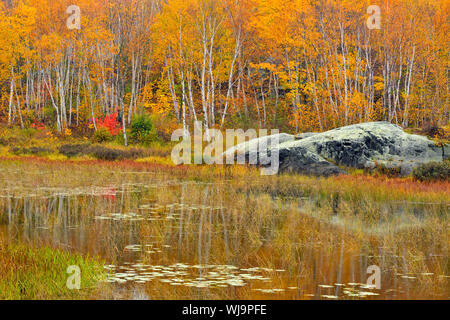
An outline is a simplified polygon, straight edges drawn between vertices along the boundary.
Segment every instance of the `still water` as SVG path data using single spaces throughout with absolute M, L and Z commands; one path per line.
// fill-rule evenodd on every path
M 266 194 L 252 194 L 231 190 L 227 182 L 213 183 L 162 181 L 153 176 L 149 184 L 131 183 L 101 187 L 69 188 L 15 188 L 10 186 L 0 190 L 0 235 L 10 241 L 20 241 L 36 246 L 49 246 L 99 256 L 106 262 L 104 267 L 107 275 L 103 285 L 110 288 L 97 298 L 130 299 L 349 299 L 448 298 L 448 256 L 439 252 L 421 258 L 422 268 L 411 270 L 407 268 L 404 255 L 407 248 L 375 236 L 358 233 L 301 213 L 307 199 L 286 198 L 282 199 Z M 373 264 L 381 269 L 381 289 L 368 285 L 368 268 Z

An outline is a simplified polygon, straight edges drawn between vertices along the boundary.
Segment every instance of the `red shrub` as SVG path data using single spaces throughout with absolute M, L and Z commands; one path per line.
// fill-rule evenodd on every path
M 97 127 L 102 127 L 107 129 L 112 136 L 114 136 L 118 135 L 121 131 L 120 127 L 120 123 L 118 121 L 118 111 L 113 114 L 104 116 L 103 118 L 96 119 Z
M 36 120 L 34 120 L 31 124 L 31 128 L 37 129 L 37 130 L 41 131 L 45 129 L 45 124 Z

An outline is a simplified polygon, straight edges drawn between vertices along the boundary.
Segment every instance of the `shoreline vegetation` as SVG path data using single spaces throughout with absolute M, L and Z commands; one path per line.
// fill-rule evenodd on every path
M 118 189 L 128 183 L 147 184 L 157 181 L 178 182 L 197 182 L 209 184 L 222 184 L 226 182 L 231 198 L 230 209 L 234 208 L 233 202 L 241 203 L 242 199 L 247 199 L 262 211 L 256 215 L 269 215 L 274 214 L 270 207 L 264 209 L 265 203 L 287 201 L 281 212 L 288 221 L 272 245 L 285 252 L 284 267 L 292 268 L 299 263 L 294 260 L 292 242 L 300 236 L 300 242 L 312 236 L 318 241 L 339 248 L 339 241 L 352 242 L 352 253 L 369 244 L 385 247 L 403 258 L 402 267 L 396 273 L 433 273 L 437 275 L 434 280 L 426 279 L 426 285 L 435 299 L 445 298 L 443 290 L 449 271 L 448 261 L 442 260 L 429 262 L 427 257 L 430 252 L 448 255 L 448 210 L 450 203 L 450 181 L 419 182 L 410 177 L 390 177 L 384 174 L 368 174 L 361 170 L 353 170 L 351 174 L 324 178 L 297 175 L 261 176 L 256 168 L 241 166 L 175 166 L 170 164 L 170 159 L 162 157 L 110 161 L 81 157 L 68 158 L 50 155 L 39 155 L 23 156 L 2 153 L 0 157 L 0 181 L 4 196 L 26 194 L 42 188 L 63 192 L 83 188 L 108 186 Z M 0 257 L 2 269 L 0 284 L 3 299 L 70 299 L 111 298 L 113 293 L 99 293 L 98 286 L 107 288 L 108 284 L 101 282 L 94 284 L 95 275 L 102 274 L 100 260 L 49 248 L 31 248 L 24 244 L 1 243 Z M 86 278 L 89 289 L 75 293 L 65 290 L 66 264 L 81 264 L 83 270 L 87 270 Z M 300 226 L 297 220 L 300 214 L 307 224 L 324 225 L 315 231 Z M 183 297 L 167 293 L 166 299 L 178 299 Z M 248 292 L 241 297 L 250 299 L 256 297 Z M 331 231 L 337 237 L 330 239 L 327 235 Z M 6 199 L 1 199 L 1 205 L 6 206 Z M 219 299 L 232 297 L 218 295 Z
M 17 243 L 6 243 L 0 239 L 0 300 L 17 300 L 70 299 L 84 299 L 93 298 L 98 290 L 98 281 L 104 277 L 104 271 L 102 261 L 95 258 L 57 249 L 45 247 L 31 247 L 28 245 Z M 70 290 L 66 285 L 68 275 L 66 271 L 68 267 L 73 265 L 79 266 L 81 271 L 81 286 L 80 290 Z

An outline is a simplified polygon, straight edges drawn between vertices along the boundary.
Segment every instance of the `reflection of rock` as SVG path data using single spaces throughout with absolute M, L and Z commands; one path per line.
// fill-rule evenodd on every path
M 435 146 L 433 142 L 424 136 L 414 135 L 406 133 L 398 126 L 385 122 L 373 122 L 347 126 L 322 133 L 302 135 L 298 137 L 282 134 L 278 135 L 280 139 L 278 146 L 272 146 L 269 142 L 269 149 L 275 148 L 279 151 L 280 161 L 280 172 L 292 172 L 316 175 L 326 175 L 344 173 L 337 165 L 356 168 L 373 168 L 377 162 L 388 167 L 396 167 L 401 169 L 402 174 L 409 174 L 418 164 L 436 161 L 442 161 L 442 149 Z M 247 142 L 225 152 L 235 154 L 245 153 L 247 159 L 258 156 L 258 163 L 265 164 L 265 156 L 254 149 L 260 143 L 264 148 L 270 140 L 270 136 Z M 447 146 L 444 151 L 445 156 L 449 156 L 449 149 Z

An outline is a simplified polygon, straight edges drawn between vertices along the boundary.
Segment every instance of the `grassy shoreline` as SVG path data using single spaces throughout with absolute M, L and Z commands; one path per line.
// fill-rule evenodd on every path
M 99 259 L 59 250 L 46 247 L 36 248 L 21 244 L 15 244 L 0 242 L 0 300 L 66 299 L 86 299 L 95 296 L 97 281 L 103 277 L 103 264 Z M 66 282 L 70 274 L 66 273 L 69 266 L 78 266 L 81 271 L 81 286 L 80 290 L 71 290 L 67 287 Z
M 280 199 L 292 205 L 276 212 L 283 215 L 286 222 L 285 226 L 273 234 L 272 242 L 268 249 L 283 253 L 279 267 L 294 271 L 302 264 L 296 258 L 303 248 L 302 243 L 318 242 L 333 250 L 340 250 L 342 241 L 346 242 L 345 252 L 355 254 L 380 247 L 383 255 L 388 253 L 403 257 L 403 263 L 388 262 L 387 266 L 392 273 L 432 273 L 448 275 L 448 265 L 443 261 L 428 260 L 428 253 L 448 253 L 447 239 L 448 209 L 450 202 L 450 181 L 419 182 L 409 178 L 391 178 L 384 176 L 370 176 L 356 171 L 352 175 L 323 178 L 294 175 L 263 176 L 254 168 L 242 166 L 175 166 L 130 160 L 112 161 L 85 159 L 56 160 L 43 157 L 16 157 L 0 158 L 0 187 L 12 196 L 40 195 L 41 187 L 44 196 L 50 188 L 54 192 L 86 189 L 100 187 L 116 190 L 130 183 L 138 185 L 167 182 L 195 182 L 225 184 L 225 198 L 235 220 L 252 221 L 241 225 L 256 226 L 235 232 L 257 248 L 261 242 L 257 224 L 264 220 L 271 221 L 274 211 L 268 203 Z M 0 291 L 5 293 L 0 299 L 94 299 L 106 296 L 98 293 L 95 277 L 102 263 L 95 259 L 48 248 L 31 248 L 25 245 L 3 245 L 0 255 Z M 80 291 L 65 291 L 66 269 L 69 264 L 79 264 L 84 272 L 86 288 Z M 447 279 L 440 277 L 423 283 L 438 296 L 442 296 L 442 283 Z M 176 191 L 168 188 L 166 193 L 156 196 L 155 201 L 160 203 L 170 202 Z M 395 218 L 397 203 L 411 220 L 409 225 Z M 204 196 L 201 192 L 190 194 L 192 201 L 197 202 Z M 413 212 L 424 211 L 424 217 L 416 219 Z M 89 204 L 83 202 L 79 204 L 88 214 Z M 270 264 L 257 254 L 258 261 L 264 265 Z M 384 222 L 385 233 L 376 232 Z M 314 273 L 307 264 L 308 277 Z M 1 205 L 5 208 L 7 200 L 2 198 Z M 110 202 L 106 199 L 101 201 L 105 207 Z M 247 213 L 238 214 L 242 208 L 246 208 Z M 323 265 L 324 272 L 330 272 L 330 268 Z M 244 297 L 253 297 L 249 290 Z M 178 297 L 166 292 L 168 298 Z M 301 209 L 295 206 L 302 202 Z M 386 263 L 380 260 L 374 263 Z

